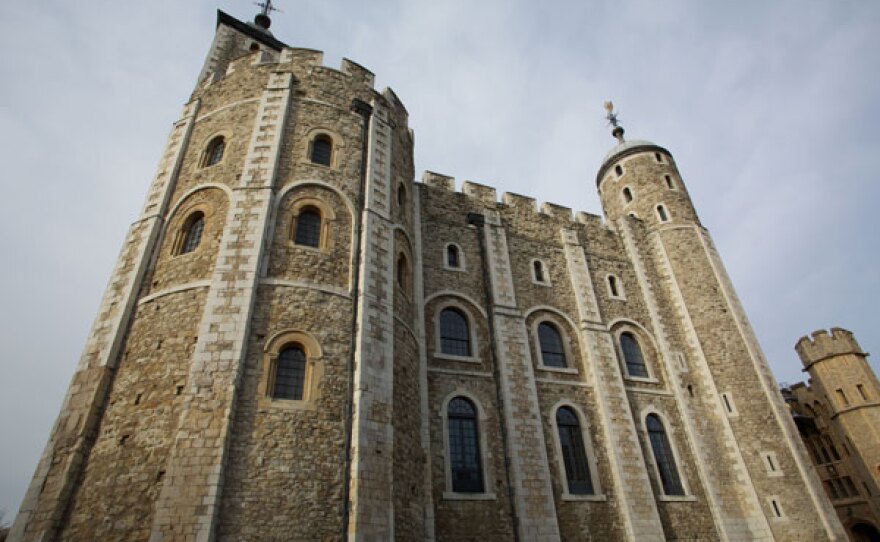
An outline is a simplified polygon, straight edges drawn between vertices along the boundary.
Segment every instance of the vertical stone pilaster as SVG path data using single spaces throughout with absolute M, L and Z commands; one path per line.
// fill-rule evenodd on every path
M 88 436 L 98 423 L 107 391 L 112 382 L 112 371 L 118 361 L 119 353 L 137 298 L 138 293 L 161 232 L 169 198 L 173 190 L 200 102 L 196 100 L 184 106 L 181 118 L 173 126 L 139 220 L 130 227 L 86 343 L 57 420 L 9 535 L 9 540 L 39 540 L 51 537 L 67 506 L 89 447 Z
M 390 217 L 392 131 L 387 119 L 387 112 L 375 103 L 369 133 L 365 203 L 362 215 L 362 257 L 358 300 L 358 334 L 356 341 L 351 450 L 350 509 L 348 532 L 350 541 L 380 542 L 394 539 L 393 478 L 393 347 L 394 343 L 393 294 L 394 281 L 393 228 Z
M 291 73 L 272 73 L 262 96 L 239 185 L 233 191 L 196 345 L 188 376 L 186 396 L 153 518 L 150 540 L 156 542 L 167 540 L 185 540 L 208 541 L 213 539 L 222 488 L 225 462 L 231 433 L 237 390 L 241 376 L 266 234 L 279 151 L 290 101 Z
M 560 539 L 545 443 L 543 425 L 525 321 L 517 307 L 506 236 L 497 212 L 487 210 L 484 230 L 487 261 L 490 273 L 493 312 L 488 316 L 493 319 L 505 423 L 510 457 L 511 485 L 515 493 L 514 498 L 518 522 L 516 527 L 522 541 L 556 541 Z
M 623 527 L 628 541 L 664 541 L 663 531 L 629 403 L 611 335 L 602 324 L 594 288 L 583 247 L 579 244 L 576 231 L 563 229 L 561 233 L 566 259 L 579 313 L 579 325 L 588 358 L 588 365 L 595 383 L 596 403 L 601 422 L 599 426 L 604 432 L 614 490 Z

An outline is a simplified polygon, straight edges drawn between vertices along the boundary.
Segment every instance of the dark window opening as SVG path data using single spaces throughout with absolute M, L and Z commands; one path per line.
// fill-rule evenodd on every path
M 620 335 L 620 344 L 623 354 L 626 368 L 628 376 L 646 378 L 649 376 L 642 352 L 637 340 L 631 332 L 625 332 Z
M 556 419 L 560 443 L 569 494 L 594 494 L 594 489 L 579 422 L 574 412 L 569 407 L 562 407 L 557 410 Z
M 452 486 L 453 492 L 474 493 L 483 492 L 483 482 L 481 468 L 478 425 L 475 407 L 470 401 L 462 397 L 456 397 L 450 401 L 447 409 L 448 419 L 449 452 Z
M 669 495 L 685 495 L 679 476 L 673 452 L 663 424 L 657 415 L 651 414 L 646 417 L 646 425 L 655 461 L 659 472 L 664 494 Z
M 471 356 L 471 350 L 469 328 L 467 319 L 459 310 L 452 308 L 447 308 L 442 311 L 440 315 L 440 325 L 441 353 L 458 356 Z
M 312 143 L 310 158 L 311 162 L 317 164 L 327 166 L 331 165 L 333 140 L 328 136 L 322 134 L 315 137 Z
M 620 165 L 616 165 L 615 168 L 615 172 L 618 177 L 623 175 L 623 170 L 621 166 Z
M 534 277 L 537 282 L 545 282 L 544 271 L 542 262 L 538 261 L 534 261 L 533 263 Z
M 303 400 L 306 368 L 306 358 L 305 353 L 299 346 L 292 346 L 284 349 L 279 353 L 276 364 L 272 397 L 278 399 Z
M 298 245 L 310 246 L 316 248 L 320 246 L 321 228 L 321 216 L 315 209 L 305 209 L 298 215 L 297 220 L 294 243 Z
M 447 266 L 451 268 L 460 268 L 460 257 L 458 247 L 454 245 L 447 246 L 446 255 Z
M 782 517 L 782 515 L 780 509 L 776 500 L 772 499 L 771 501 L 776 517 Z
M 397 263 L 397 280 L 398 284 L 402 289 L 406 290 L 407 288 L 408 269 L 407 260 L 405 255 L 401 253 L 398 258 Z
M 631 190 L 629 187 L 625 187 L 622 191 L 623 196 L 625 201 L 625 203 L 629 203 L 633 201 L 633 195 Z
M 662 163 L 663 161 L 662 157 L 660 153 L 654 153 L 655 159 L 658 163 Z
M 657 208 L 657 212 L 661 222 L 665 222 L 668 221 L 668 216 L 664 206 L 662 205 L 658 205 Z
M 620 297 L 617 285 L 617 278 L 614 276 L 609 276 L 608 279 L 610 291 L 613 297 Z
M 404 185 L 400 183 L 397 194 L 397 199 L 398 207 L 402 213 L 405 209 L 406 197 L 406 190 Z
M 550 367 L 556 367 L 563 368 L 567 366 L 563 343 L 560 333 L 555 326 L 546 322 L 542 322 L 538 327 L 538 333 L 543 365 Z
M 208 167 L 217 164 L 222 160 L 225 150 L 225 140 L 221 135 L 211 140 L 206 149 L 203 167 Z
M 670 189 L 674 189 L 674 187 L 672 179 L 670 175 L 665 175 L 664 178 L 666 182 L 667 187 Z
M 197 212 L 188 218 L 183 242 L 180 250 L 180 254 L 184 254 L 192 252 L 196 250 L 200 243 L 204 228 L 204 216 L 201 212 Z

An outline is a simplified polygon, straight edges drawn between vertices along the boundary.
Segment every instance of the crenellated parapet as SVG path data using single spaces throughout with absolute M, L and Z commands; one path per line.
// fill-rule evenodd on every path
M 851 332 L 842 328 L 834 327 L 829 332 L 825 329 L 815 331 L 809 336 L 801 337 L 796 344 L 795 348 L 805 367 L 809 368 L 812 364 L 831 357 L 849 354 L 866 355 Z

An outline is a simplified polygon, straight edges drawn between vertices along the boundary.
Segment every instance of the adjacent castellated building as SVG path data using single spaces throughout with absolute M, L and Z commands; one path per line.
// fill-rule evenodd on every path
M 833 328 L 830 334 L 824 330 L 814 332 L 810 338 L 804 337 L 797 342 L 796 349 L 810 377 L 808 386 L 801 383 L 785 388 L 783 392 L 823 485 L 851 539 L 857 542 L 880 542 L 880 435 L 880 384 L 867 362 L 866 355 L 850 332 L 839 328 Z
M 431 173 L 414 182 L 413 137 L 402 102 L 391 90 L 375 91 L 372 72 L 346 59 L 339 70 L 323 66 L 319 51 L 289 47 L 271 35 L 265 12 L 249 25 L 220 12 L 216 35 L 194 92 L 173 127 L 141 214 L 131 227 L 60 413 L 11 533 L 11 540 L 237 541 L 258 540 L 459 541 L 660 540 L 791 541 L 845 540 L 846 534 L 824 492 L 707 230 L 702 226 L 670 152 L 655 143 L 620 139 L 595 175 L 605 218 L 507 193 L 499 200 L 493 188 Z

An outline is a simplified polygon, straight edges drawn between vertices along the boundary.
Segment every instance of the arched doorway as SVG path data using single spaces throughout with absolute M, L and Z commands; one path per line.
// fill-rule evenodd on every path
M 855 542 L 880 542 L 880 531 L 875 527 L 869 523 L 859 522 L 851 526 L 852 540 Z

